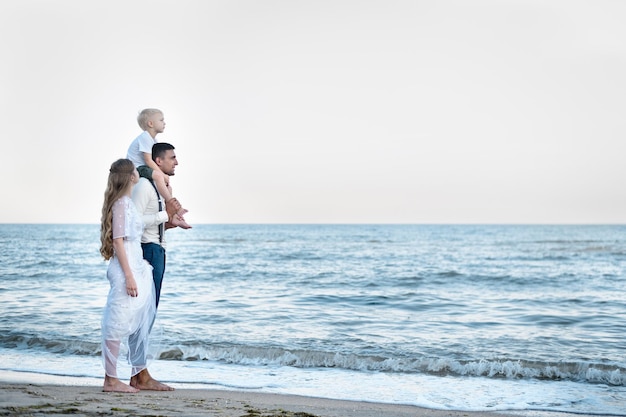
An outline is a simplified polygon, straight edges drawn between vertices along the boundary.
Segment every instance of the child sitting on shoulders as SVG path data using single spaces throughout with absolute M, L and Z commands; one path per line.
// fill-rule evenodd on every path
M 127 156 L 134 164 L 140 176 L 148 179 L 154 181 L 157 189 L 160 194 L 164 199 L 166 203 L 171 200 L 178 201 L 173 197 L 171 187 L 169 183 L 169 176 L 163 173 L 154 162 L 152 159 L 152 147 L 156 142 L 156 135 L 163 132 L 165 128 L 165 124 L 163 112 L 157 109 L 144 109 L 139 114 L 137 118 L 138 124 L 144 130 L 141 134 L 133 140 L 128 149 Z M 183 216 L 187 211 L 178 203 L 178 210 L 176 215 L 172 216 L 169 220 L 172 225 L 187 229 L 192 227 L 185 221 Z

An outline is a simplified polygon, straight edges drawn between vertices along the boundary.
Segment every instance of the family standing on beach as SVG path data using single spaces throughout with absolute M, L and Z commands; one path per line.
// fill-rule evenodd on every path
M 152 378 L 147 369 L 149 338 L 155 319 L 165 270 L 166 250 L 164 231 L 172 227 L 191 228 L 183 216 L 187 212 L 173 195 L 169 180 L 174 174 L 178 162 L 172 144 L 156 142 L 156 134 L 164 132 L 165 124 L 163 113 L 156 109 L 145 109 L 138 115 L 138 122 L 143 131 L 130 145 L 126 159 L 119 159 L 111 165 L 102 211 L 101 232 L 101 253 L 105 260 L 110 260 L 107 272 L 110 288 L 102 320 L 102 357 L 105 370 L 104 391 L 133 393 L 142 390 L 170 391 L 172 388 Z M 118 378 L 118 360 L 125 355 L 131 367 L 130 383 L 126 384 Z

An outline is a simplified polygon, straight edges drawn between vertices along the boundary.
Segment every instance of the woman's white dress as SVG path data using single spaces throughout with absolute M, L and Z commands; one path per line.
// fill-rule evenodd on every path
M 155 292 L 151 265 L 142 258 L 141 238 L 143 231 L 143 222 L 130 197 L 125 196 L 113 203 L 113 222 L 112 227 L 113 239 L 123 237 L 125 251 L 138 288 L 138 297 L 132 297 L 127 294 L 125 276 L 116 253 L 112 258 L 107 271 L 107 277 L 110 283 L 110 289 L 102 320 L 102 358 L 107 376 L 119 378 L 134 375 L 147 367 L 148 353 L 148 340 L 156 312 Z

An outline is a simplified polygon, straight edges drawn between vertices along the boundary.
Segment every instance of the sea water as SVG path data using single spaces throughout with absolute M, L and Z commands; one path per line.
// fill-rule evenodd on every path
M 436 409 L 482 411 L 560 412 L 626 416 L 626 226 L 474 225 L 196 225 L 192 230 L 168 230 L 167 266 L 158 316 L 158 359 L 149 366 L 153 376 L 179 387 L 206 387 L 304 395 L 329 398 L 416 405 Z M 108 290 L 107 265 L 99 255 L 99 225 L 32 225 L 4 224 L 0 226 L 0 370 L 26 372 L 37 378 L 74 377 L 87 383 L 101 383 L 103 372 L 100 356 L 100 319 Z

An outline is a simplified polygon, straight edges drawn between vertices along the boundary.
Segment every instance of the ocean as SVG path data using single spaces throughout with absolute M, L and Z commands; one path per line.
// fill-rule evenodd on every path
M 175 386 L 296 394 L 328 398 L 416 405 L 433 409 L 477 411 L 508 411 L 539 414 L 556 412 L 626 416 L 626 225 L 196 225 L 192 230 L 168 230 L 168 261 L 157 321 L 157 359 L 150 366 L 152 375 Z M 0 372 L 23 372 L 42 380 L 71 377 L 87 384 L 102 384 L 103 369 L 100 357 L 100 320 L 108 289 L 106 263 L 99 255 L 99 225 L 54 225 L 0 224 Z

